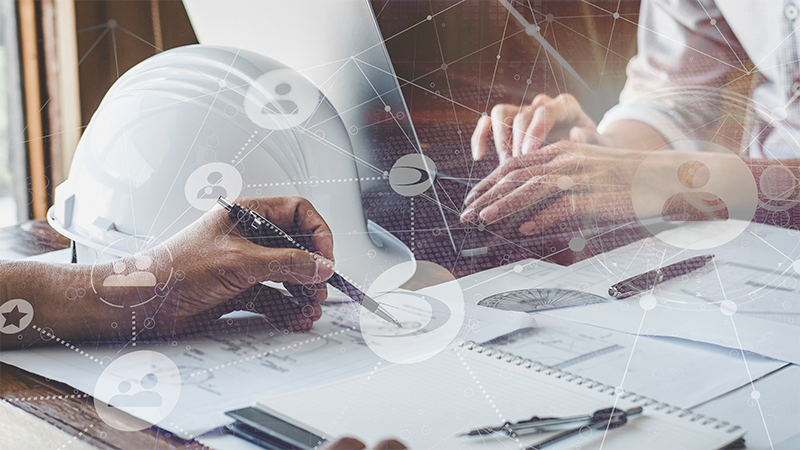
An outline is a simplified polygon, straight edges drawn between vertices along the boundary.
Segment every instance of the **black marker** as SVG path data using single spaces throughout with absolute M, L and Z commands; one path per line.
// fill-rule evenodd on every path
M 276 243 L 278 247 L 287 248 L 295 247 L 301 250 L 307 251 L 296 239 L 282 230 L 273 223 L 256 212 L 242 207 L 219 196 L 217 202 L 228 210 L 231 218 L 236 225 L 250 241 L 263 246 L 261 239 L 266 238 L 280 238 L 280 243 Z M 377 302 L 359 290 L 334 269 L 334 273 L 326 282 L 381 318 L 402 328 L 402 324 L 390 314 Z

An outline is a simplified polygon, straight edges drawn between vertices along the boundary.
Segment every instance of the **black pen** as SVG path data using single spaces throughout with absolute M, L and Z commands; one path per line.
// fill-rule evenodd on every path
M 651 289 L 656 285 L 665 281 L 690 273 L 703 267 L 713 259 L 714 255 L 703 255 L 685 260 L 629 278 L 611 286 L 608 291 L 609 295 L 621 299 L 629 297 Z
M 296 239 L 282 230 L 272 222 L 256 212 L 242 207 L 220 196 L 217 202 L 229 211 L 230 217 L 248 239 L 260 245 L 264 245 L 259 240 L 265 238 L 279 238 L 277 245 L 283 248 L 292 247 L 307 251 Z M 348 281 L 334 269 L 334 273 L 326 282 L 381 318 L 402 328 L 402 324 L 388 312 L 377 302 L 365 294 Z

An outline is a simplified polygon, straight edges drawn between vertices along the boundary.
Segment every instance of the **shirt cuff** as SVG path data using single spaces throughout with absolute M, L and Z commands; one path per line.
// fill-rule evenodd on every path
M 702 146 L 696 141 L 692 140 L 693 135 L 682 126 L 679 118 L 673 116 L 666 111 L 648 103 L 636 102 L 638 103 L 619 104 L 613 107 L 605 113 L 597 128 L 598 132 L 602 134 L 610 123 L 621 120 L 636 120 L 642 122 L 656 130 L 667 142 L 672 149 L 682 151 L 700 151 Z

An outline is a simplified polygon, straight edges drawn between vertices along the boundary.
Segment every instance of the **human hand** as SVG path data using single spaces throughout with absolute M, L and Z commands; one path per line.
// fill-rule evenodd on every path
M 158 300 L 145 306 L 157 308 L 156 325 L 162 330 L 178 331 L 188 328 L 197 328 L 197 321 L 204 323 L 234 310 L 247 310 L 265 315 L 267 320 L 277 328 L 299 331 L 307 330 L 321 315 L 320 303 L 327 297 L 327 289 L 324 283 L 333 273 L 333 244 L 330 230 L 324 220 L 307 200 L 299 198 L 275 198 L 238 199 L 237 203 L 262 214 L 288 233 L 297 237 L 314 254 L 296 249 L 262 247 L 247 240 L 234 225 L 225 209 L 215 208 L 163 244 L 139 255 L 114 262 L 133 266 L 142 258 L 149 258 L 165 270 L 157 271 L 171 274 L 160 276 L 155 288 Z M 259 283 L 264 281 L 282 282 L 297 302 L 292 301 L 279 292 Z M 106 299 L 127 294 L 122 290 L 104 287 Z M 112 265 L 104 270 L 110 272 Z
M 325 447 L 325 450 L 365 450 L 367 446 L 357 439 L 346 437 L 338 440 L 329 446 Z M 373 447 L 373 450 L 406 450 L 407 446 L 396 440 L 392 439 L 390 440 L 384 440 Z
M 562 221 L 575 217 L 591 220 L 630 220 L 636 217 L 631 200 L 631 187 L 633 179 L 641 161 L 648 156 L 649 152 L 614 149 L 566 141 L 540 148 L 537 153 L 529 153 L 508 161 L 479 183 L 470 193 L 465 202 L 467 206 L 461 217 L 463 223 L 480 221 L 487 224 L 512 221 L 522 234 L 531 235 L 539 233 Z M 643 186 L 643 195 L 655 195 L 658 191 L 657 174 L 647 179 L 653 180 L 653 186 Z
M 501 165 L 509 159 L 533 152 L 547 144 L 563 140 L 576 142 L 611 146 L 598 132 L 596 124 L 592 120 L 582 109 L 579 103 L 572 95 L 563 94 L 553 98 L 541 93 L 528 105 L 520 107 L 508 104 L 499 104 L 493 107 L 490 115 L 481 117 L 472 136 L 471 143 L 473 159 L 480 160 L 486 156 L 490 132 L 493 136 L 495 146 Z

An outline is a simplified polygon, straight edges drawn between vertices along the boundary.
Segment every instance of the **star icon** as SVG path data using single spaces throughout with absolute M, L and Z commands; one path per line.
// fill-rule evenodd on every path
M 24 299 L 13 299 L 2 304 L 0 307 L 0 333 L 7 334 L 13 334 L 18 333 L 29 326 L 33 318 L 34 312 L 32 305 Z
M 28 315 L 28 313 L 22 312 L 20 311 L 18 306 L 16 304 L 13 310 L 9 312 L 2 314 L 5 319 L 4 323 L 2 327 L 3 329 L 7 326 L 12 325 L 16 327 L 20 327 L 21 319 Z

